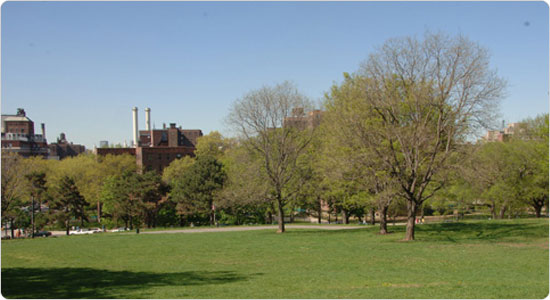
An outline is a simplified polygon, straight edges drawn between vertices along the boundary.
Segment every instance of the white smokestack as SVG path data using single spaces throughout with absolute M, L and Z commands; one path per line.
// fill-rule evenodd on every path
M 151 109 L 150 108 L 146 108 L 145 111 L 146 114 L 145 115 L 146 126 L 145 130 L 148 131 L 152 130 L 151 129 L 150 122 L 150 113 Z
M 133 146 L 136 147 L 138 146 L 138 109 L 139 108 L 135 107 L 132 109 L 133 113 Z

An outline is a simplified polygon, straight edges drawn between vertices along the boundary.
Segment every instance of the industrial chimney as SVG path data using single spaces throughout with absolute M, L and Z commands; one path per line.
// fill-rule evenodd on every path
M 133 146 L 136 147 L 138 146 L 138 136 L 139 138 L 138 131 L 138 109 L 139 108 L 135 107 L 132 109 L 133 113 Z
M 145 115 L 146 126 L 145 130 L 148 131 L 152 130 L 151 129 L 150 122 L 150 113 L 151 109 L 150 108 L 146 108 L 145 111 L 146 114 Z
M 45 124 L 43 123 L 41 123 L 41 127 L 43 139 L 44 141 L 46 140 L 45 129 Z

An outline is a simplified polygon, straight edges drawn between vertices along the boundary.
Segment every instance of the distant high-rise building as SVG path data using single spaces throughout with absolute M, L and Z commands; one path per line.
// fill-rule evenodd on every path
M 109 145 L 108 141 L 99 141 L 99 148 L 107 148 Z

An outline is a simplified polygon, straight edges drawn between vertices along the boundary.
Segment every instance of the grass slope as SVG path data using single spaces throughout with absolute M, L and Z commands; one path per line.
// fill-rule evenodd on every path
M 2 254 L 1 292 L 5 298 L 543 298 L 547 296 L 549 283 L 548 220 L 479 221 L 421 225 L 417 227 L 416 242 L 403 242 L 404 227 L 390 227 L 393 234 L 379 236 L 375 227 L 337 231 L 295 229 L 281 235 L 271 230 L 190 234 L 103 234 L 27 240 L 2 241 Z

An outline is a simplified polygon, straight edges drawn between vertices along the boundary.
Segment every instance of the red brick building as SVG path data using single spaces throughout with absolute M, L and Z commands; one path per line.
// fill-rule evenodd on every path
M 288 127 L 292 127 L 296 128 L 303 129 L 309 128 L 310 129 L 318 127 L 320 125 L 323 113 L 323 111 L 319 110 L 313 110 L 305 114 L 303 108 L 294 108 L 292 111 L 292 115 L 284 118 L 284 122 L 283 126 Z
M 49 144 L 50 153 L 48 159 L 55 159 L 59 160 L 63 159 L 67 157 L 73 157 L 85 152 L 85 146 L 77 144 L 73 144 L 72 142 L 68 142 L 64 133 L 61 133 L 59 138 L 58 138 L 56 143 Z
M 42 134 L 35 134 L 34 129 L 34 122 L 26 116 L 24 109 L 18 108 L 16 115 L 1 115 L 2 126 L 1 129 L 1 144 L 2 150 L 17 153 L 25 157 L 36 156 L 40 156 L 47 157 L 49 153 L 48 145 L 45 136 L 45 125 L 41 123 Z
M 134 142 L 134 147 L 130 148 L 98 148 L 95 150 L 98 155 L 105 155 L 109 154 L 118 155 L 126 153 L 136 157 L 136 163 L 139 169 L 144 170 L 154 170 L 160 172 L 174 160 L 186 156 L 194 156 L 194 153 L 198 138 L 203 135 L 201 130 L 197 129 L 189 130 L 176 127 L 176 123 L 171 123 L 169 127 L 163 126 L 163 129 L 151 129 L 150 124 L 150 116 L 149 118 L 150 109 L 146 109 L 146 130 L 138 130 L 137 121 L 137 108 L 134 108 L 134 135 L 138 140 Z

